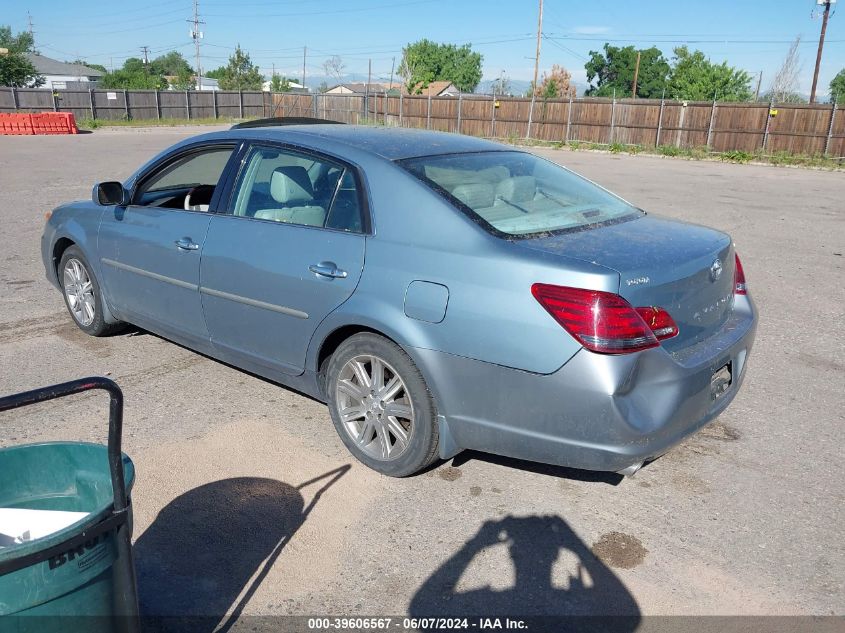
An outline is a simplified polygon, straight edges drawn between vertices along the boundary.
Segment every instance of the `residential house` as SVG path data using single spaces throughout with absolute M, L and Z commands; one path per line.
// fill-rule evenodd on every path
M 418 95 L 436 97 L 444 97 L 442 96 L 456 97 L 462 93 L 451 81 L 432 81 L 427 86 L 422 82 L 418 83 L 410 93 L 414 95 Z
M 42 87 L 49 89 L 65 89 L 96 88 L 96 82 L 106 73 L 80 64 L 68 63 L 49 58 L 35 53 L 26 53 L 26 56 L 35 68 L 37 72 L 45 78 L 45 82 Z

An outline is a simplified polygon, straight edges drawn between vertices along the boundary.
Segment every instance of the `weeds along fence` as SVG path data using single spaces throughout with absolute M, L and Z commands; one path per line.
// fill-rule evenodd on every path
M 70 111 L 79 119 L 131 120 L 277 117 L 311 117 L 353 124 L 369 124 L 441 130 L 494 138 L 644 146 L 673 146 L 682 149 L 706 148 L 715 152 L 743 151 L 845 157 L 845 115 L 836 104 L 794 104 L 691 102 L 635 99 L 609 99 L 533 100 L 529 98 L 495 98 L 479 95 L 452 97 L 311 94 L 211 91 L 59 90 L 0 88 L 0 112 L 31 111 Z

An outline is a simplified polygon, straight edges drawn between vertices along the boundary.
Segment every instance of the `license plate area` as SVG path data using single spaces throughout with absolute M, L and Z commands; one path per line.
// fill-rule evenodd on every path
M 732 383 L 732 363 L 730 361 L 712 374 L 711 379 L 711 387 L 710 391 L 712 400 L 716 400 L 728 391 Z

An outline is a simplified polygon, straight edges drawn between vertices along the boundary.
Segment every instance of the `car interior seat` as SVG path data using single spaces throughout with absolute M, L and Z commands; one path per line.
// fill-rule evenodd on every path
M 280 166 L 273 171 L 270 182 L 270 195 L 274 202 L 279 204 L 279 208 L 256 210 L 254 218 L 314 226 L 323 226 L 326 218 L 326 212 L 325 208 L 314 203 L 314 195 L 313 186 L 305 168 L 301 166 Z

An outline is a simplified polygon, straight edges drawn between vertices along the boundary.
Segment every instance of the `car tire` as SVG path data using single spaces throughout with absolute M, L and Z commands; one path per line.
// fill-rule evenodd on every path
M 326 393 L 331 416 L 337 432 L 349 451 L 361 462 L 380 473 L 394 477 L 408 476 L 420 471 L 437 459 L 439 437 L 434 402 L 423 376 L 410 357 L 394 342 L 374 333 L 359 333 L 341 343 L 329 360 L 326 373 Z
M 82 251 L 77 246 L 69 246 L 62 255 L 57 271 L 57 276 L 67 308 L 74 322 L 84 332 L 92 336 L 104 336 L 119 330 L 123 327 L 122 323 L 106 323 L 99 283 Z

